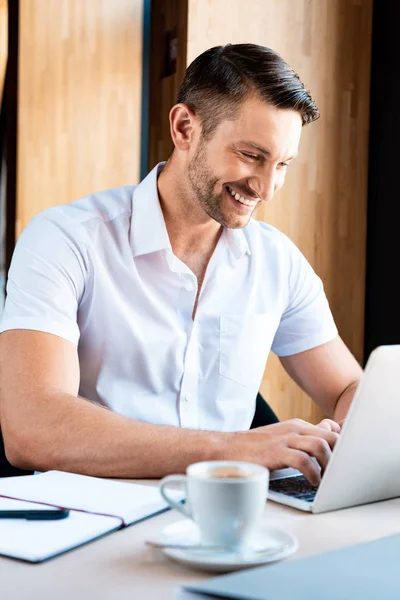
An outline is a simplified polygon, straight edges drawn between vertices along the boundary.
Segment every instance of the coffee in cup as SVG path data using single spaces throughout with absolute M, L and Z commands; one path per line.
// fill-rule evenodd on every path
M 234 467 L 215 467 L 209 471 L 209 475 L 211 478 L 228 479 L 233 479 L 251 477 L 251 472 L 245 470 L 240 468 Z

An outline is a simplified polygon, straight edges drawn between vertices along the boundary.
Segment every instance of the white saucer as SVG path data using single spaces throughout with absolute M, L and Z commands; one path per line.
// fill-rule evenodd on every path
M 290 534 L 280 529 L 270 527 L 265 524 L 261 524 L 253 538 L 248 549 L 244 553 L 234 552 L 226 552 L 197 549 L 178 549 L 166 548 L 162 551 L 169 557 L 177 561 L 198 569 L 221 573 L 257 566 L 283 559 L 294 553 L 298 548 L 298 540 Z M 198 527 L 194 522 L 188 519 L 183 519 L 164 528 L 156 542 L 175 544 L 200 544 L 200 537 Z M 256 550 L 265 548 L 265 554 Z M 276 553 L 270 550 L 276 548 Z

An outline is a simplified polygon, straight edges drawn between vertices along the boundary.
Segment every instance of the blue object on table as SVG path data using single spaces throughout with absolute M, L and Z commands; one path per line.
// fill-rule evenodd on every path
M 301 600 L 400 600 L 399 578 L 400 536 L 396 535 L 331 551 L 305 558 L 284 562 L 271 566 L 254 568 L 213 578 L 197 584 L 184 586 L 186 591 L 238 600 Z

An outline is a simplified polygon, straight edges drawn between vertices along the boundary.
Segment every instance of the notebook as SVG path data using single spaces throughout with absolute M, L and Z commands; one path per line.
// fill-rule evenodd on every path
M 17 519 L 0 519 L 0 554 L 6 556 L 32 562 L 41 562 L 121 528 L 161 512 L 170 508 L 161 497 L 158 488 L 142 485 L 56 471 L 50 471 L 42 474 L 0 479 L 0 510 L 55 507 L 69 508 L 71 512 L 66 519 L 51 521 L 29 521 Z M 179 500 L 184 496 L 179 492 L 175 492 L 175 498 Z
M 179 597 L 184 600 L 214 597 L 241 600 L 322 600 L 399 600 L 399 581 L 400 534 L 399 534 L 347 547 L 313 556 L 272 565 L 249 569 L 213 578 L 197 584 L 184 586 Z

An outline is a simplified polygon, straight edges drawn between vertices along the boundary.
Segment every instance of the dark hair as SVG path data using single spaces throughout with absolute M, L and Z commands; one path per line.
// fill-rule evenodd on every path
M 319 111 L 309 92 L 294 71 L 279 54 L 269 48 L 253 44 L 228 44 L 210 48 L 201 54 L 188 66 L 177 96 L 177 103 L 184 103 L 199 116 L 202 123 L 202 134 L 205 139 L 209 138 L 222 120 L 234 117 L 244 100 L 253 94 L 258 95 L 263 101 L 277 107 L 298 111 L 301 115 L 303 126 L 319 118 Z

